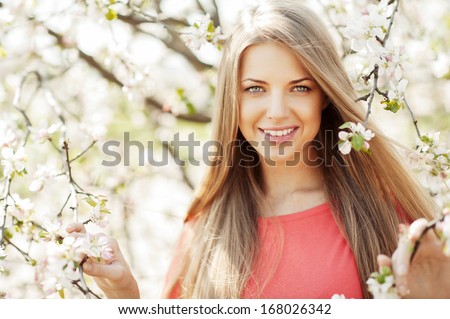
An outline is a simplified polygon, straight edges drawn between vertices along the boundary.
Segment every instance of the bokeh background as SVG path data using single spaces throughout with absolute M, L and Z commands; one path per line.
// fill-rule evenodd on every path
M 208 141 L 216 72 L 221 52 L 215 45 L 207 43 L 198 50 L 188 47 L 182 37 L 191 25 L 206 14 L 227 36 L 243 7 L 255 1 L 245 0 L 125 0 L 121 1 L 87 0 L 0 0 L 0 120 L 26 135 L 25 113 L 33 128 L 26 146 L 28 174 L 14 180 L 10 191 L 33 202 L 31 209 L 35 222 L 60 212 L 65 223 L 73 220 L 72 212 L 64 204 L 70 191 L 66 176 L 59 176 L 46 179 L 44 188 L 38 192 L 29 190 L 39 166 L 45 165 L 60 170 L 65 165 L 58 148 L 63 133 L 59 127 L 53 132 L 48 128 L 64 119 L 70 154 L 74 157 L 87 149 L 85 154 L 72 163 L 72 174 L 78 185 L 90 193 L 106 195 L 111 213 L 109 225 L 101 231 L 117 238 L 138 280 L 143 298 L 157 298 L 161 291 L 174 244 L 182 227 L 184 215 L 204 171 L 204 165 L 189 165 L 188 156 L 192 155 L 202 163 L 202 148 L 197 146 L 195 154 L 187 154 L 186 149 L 174 154 L 169 145 L 177 132 L 180 140 L 188 140 L 190 134 L 202 142 Z M 401 1 L 391 35 L 394 43 L 404 45 L 411 66 L 403 76 L 409 80 L 406 96 L 422 132 L 441 132 L 441 141 L 448 141 L 450 126 L 450 0 Z M 348 54 L 349 42 L 340 35 L 349 17 L 376 0 L 332 0 L 314 1 L 301 1 L 318 12 L 330 28 L 350 73 L 362 62 Z M 7 246 L 8 258 L 1 263 L 5 270 L 0 276 L 0 289 L 11 298 L 42 298 L 43 294 L 34 279 L 34 268 L 17 249 Z M 395 113 L 385 111 L 377 99 L 373 106 L 373 118 L 388 135 L 411 148 L 417 136 L 409 112 L 403 109 Z M 164 151 L 169 155 L 169 164 L 159 167 L 147 163 L 140 165 L 138 147 L 131 147 L 129 166 L 122 161 L 116 166 L 104 166 L 101 162 L 113 160 L 102 150 L 106 142 L 117 141 L 121 145 L 114 149 L 124 155 L 124 142 L 126 131 L 132 141 L 141 141 L 147 151 L 149 141 L 153 142 L 152 156 L 159 159 Z M 12 239 L 19 248 L 37 260 L 45 255 L 45 244 L 34 241 L 27 232 L 17 231 Z M 80 195 L 79 220 L 83 221 L 89 208 Z M 66 298 L 79 298 L 84 296 L 77 289 L 66 291 Z M 186 160 L 186 165 L 178 166 L 174 159 Z M 88 285 L 98 292 L 92 280 L 87 278 Z M 100 230 L 88 224 L 93 232 Z

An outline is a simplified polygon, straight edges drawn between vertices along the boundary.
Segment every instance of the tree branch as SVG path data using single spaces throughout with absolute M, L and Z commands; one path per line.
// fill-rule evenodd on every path
M 418 127 L 418 122 L 413 113 L 411 107 L 410 107 L 408 102 L 407 101 L 405 97 L 404 102 L 408 110 L 412 120 L 416 131 L 416 133 L 420 140 L 421 135 L 420 131 Z
M 136 30 L 140 32 L 151 36 L 156 38 L 164 43 L 166 47 L 180 54 L 185 57 L 192 66 L 198 71 L 203 71 L 206 69 L 211 68 L 211 65 L 205 63 L 199 60 L 192 52 L 184 43 L 180 38 L 178 32 L 172 28 L 166 28 L 170 35 L 170 39 L 163 39 L 147 32 L 143 31 L 139 26 L 143 23 L 148 23 L 148 21 L 131 16 L 119 15 L 118 19 L 132 26 Z M 174 20 L 176 24 L 179 20 Z M 164 21 L 169 21 L 168 19 Z
M 192 191 L 194 189 L 194 185 L 193 184 L 190 180 L 187 175 L 186 166 L 178 165 L 180 169 L 182 176 L 183 181 L 189 186 Z M 173 158 L 179 160 L 177 161 L 181 161 L 180 157 L 179 159 L 179 154 L 176 154 L 175 152 L 170 146 L 168 142 L 163 141 L 162 142 L 161 141 L 163 148 L 167 149 Z

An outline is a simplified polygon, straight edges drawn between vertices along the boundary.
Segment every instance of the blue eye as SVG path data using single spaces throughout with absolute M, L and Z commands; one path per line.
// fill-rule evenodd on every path
M 251 93 L 260 93 L 264 91 L 262 87 L 258 86 L 253 86 L 248 88 L 245 90 Z
M 304 86 L 295 86 L 292 90 L 292 91 L 297 92 L 306 92 L 310 90 L 308 87 Z

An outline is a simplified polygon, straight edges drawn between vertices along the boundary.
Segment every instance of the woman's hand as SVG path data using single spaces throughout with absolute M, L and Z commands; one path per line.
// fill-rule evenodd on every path
M 85 274 L 92 276 L 99 287 L 105 294 L 109 298 L 121 298 L 125 299 L 140 298 L 139 288 L 135 279 L 131 272 L 130 268 L 123 255 L 116 240 L 112 238 L 108 238 L 108 243 L 112 250 L 112 258 L 101 262 L 96 261 L 89 257 L 83 264 L 83 270 Z M 78 236 L 82 233 L 85 233 L 85 229 L 82 223 L 77 223 L 67 226 L 66 231 L 72 236 Z
M 398 246 L 391 258 L 383 255 L 379 255 L 378 262 L 380 266 L 391 266 L 394 274 L 397 290 L 401 297 L 406 298 L 450 298 L 450 257 L 443 254 L 443 242 L 438 238 L 433 229 L 427 229 L 428 223 L 425 219 L 418 219 L 411 224 L 408 230 L 407 226 L 401 225 L 404 230 L 400 237 Z M 411 259 L 416 243 L 420 238 L 420 243 L 417 250 L 414 255 L 412 261 Z

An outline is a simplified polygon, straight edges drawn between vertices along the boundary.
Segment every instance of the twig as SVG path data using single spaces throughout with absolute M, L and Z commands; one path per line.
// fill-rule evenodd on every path
M 3 218 L 2 223 L 0 227 L 0 234 L 1 232 L 0 241 L 0 246 L 2 245 L 4 240 L 6 239 L 5 234 L 5 229 L 7 213 L 8 206 L 8 200 L 7 200 L 10 195 L 10 188 L 12 180 L 12 179 L 13 178 L 9 177 L 5 180 L 4 190 L 2 196 L 2 200 L 0 200 L 0 202 L 4 200 L 4 205 L 2 206 L 2 210 Z
M 13 243 L 7 238 L 5 236 L 5 241 L 6 241 L 8 245 L 10 245 L 16 249 L 25 259 L 26 261 L 30 263 L 35 262 L 35 261 L 29 254 L 25 252 Z
M 81 157 L 95 145 L 97 141 L 95 140 L 93 140 L 90 145 L 79 154 L 70 160 L 70 164 L 71 163 L 74 161 L 75 161 Z
M 63 143 L 63 149 L 65 153 L 65 160 L 67 171 L 67 175 L 69 179 L 70 195 L 71 193 L 70 197 L 72 197 L 73 203 L 71 207 L 73 214 L 73 218 L 74 222 L 78 222 L 78 207 L 77 192 L 75 186 L 76 182 L 75 184 L 72 173 L 72 169 L 70 163 L 71 163 L 69 155 L 69 149 L 68 142 L 65 140 Z
M 363 101 L 368 101 L 366 100 L 370 97 L 370 93 L 369 93 L 365 95 L 360 97 L 355 100 L 356 102 Z
M 340 26 L 334 23 L 330 14 L 330 10 L 325 3 L 324 4 L 322 0 L 319 0 L 319 2 L 325 12 L 326 15 L 328 19 L 331 23 L 336 31 L 337 31 L 339 36 L 341 39 L 342 48 L 343 54 L 342 59 L 346 57 L 352 50 L 346 50 L 344 43 L 345 43 L 346 39 L 346 38 L 342 32 Z
M 57 217 L 60 217 L 58 218 L 62 217 L 62 213 L 68 202 L 72 194 L 73 193 L 69 193 L 69 194 L 66 199 L 66 200 L 60 210 L 58 214 L 57 213 Z
M 397 0 L 397 2 L 390 18 L 390 22 L 387 29 L 386 35 L 381 43 L 383 47 L 384 47 L 390 35 L 391 30 L 394 20 L 395 14 L 398 10 L 399 4 L 400 4 L 400 0 Z
M 194 186 L 190 180 L 187 175 L 186 168 L 186 166 L 182 165 L 178 165 L 182 174 L 182 178 L 185 183 L 192 189 L 194 189 Z M 181 161 L 178 154 L 176 154 L 174 150 L 168 145 L 168 142 L 163 141 L 162 144 L 163 148 L 166 148 L 170 153 L 173 158 L 179 161 Z
M 208 13 L 205 9 L 204 7 L 199 0 L 195 0 L 196 4 L 198 7 L 203 13 L 203 14 L 207 14 Z
M 413 113 L 411 107 L 410 107 L 408 102 L 407 102 L 406 98 L 404 98 L 404 102 L 409 112 L 415 128 L 417 135 L 419 138 L 420 140 L 421 135 L 420 131 L 418 127 L 418 122 Z
M 84 281 L 83 275 L 81 275 L 83 279 L 79 281 L 81 281 L 85 283 L 84 284 L 86 288 L 82 288 L 84 287 L 78 283 L 80 282 L 73 282 L 74 285 L 84 294 L 87 299 L 91 299 L 90 294 L 92 294 L 95 298 L 99 299 L 103 299 L 95 293 L 88 287 Z
M 366 116 L 364 122 L 364 127 L 366 128 L 368 123 L 369 117 L 371 113 L 371 109 L 375 93 L 376 90 L 378 86 L 378 65 L 375 65 L 373 71 L 374 81 L 372 89 L 369 95 L 368 102 L 367 100 L 368 106 Z

